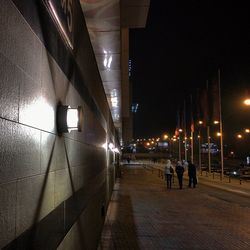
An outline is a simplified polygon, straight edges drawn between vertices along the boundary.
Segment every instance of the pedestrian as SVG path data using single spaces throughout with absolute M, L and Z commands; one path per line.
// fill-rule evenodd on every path
M 178 179 L 179 184 L 179 188 L 182 189 L 183 185 L 183 178 L 184 168 L 181 162 L 182 161 L 178 161 L 176 167 L 175 171 L 176 171 Z
M 129 155 L 127 158 L 128 159 L 126 159 L 128 164 L 129 164 L 131 159 Z
M 195 188 L 197 183 L 196 170 L 196 166 L 190 161 L 188 161 L 188 168 L 189 184 L 190 189 L 192 185 L 194 189 Z
M 167 189 L 171 189 L 172 183 L 172 176 L 174 171 L 173 166 L 170 160 L 168 158 L 165 168 L 165 179 L 167 183 Z
M 188 161 L 184 160 L 182 162 L 182 166 L 184 167 L 184 171 L 188 170 Z

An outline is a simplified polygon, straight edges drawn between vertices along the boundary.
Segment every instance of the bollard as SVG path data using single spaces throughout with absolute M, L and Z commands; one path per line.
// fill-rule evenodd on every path
M 160 170 L 158 168 L 158 177 L 160 177 Z
M 213 173 L 213 180 L 214 178 L 214 171 Z
M 229 183 L 231 183 L 231 176 L 229 174 Z
M 240 177 L 240 186 L 242 183 L 242 179 Z
M 206 170 L 206 177 L 208 177 L 208 172 Z
M 200 175 L 202 176 L 202 169 Z

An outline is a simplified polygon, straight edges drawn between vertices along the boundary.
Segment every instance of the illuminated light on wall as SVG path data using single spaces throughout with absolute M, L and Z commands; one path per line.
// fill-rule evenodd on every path
M 73 130 L 77 130 L 81 133 L 83 117 L 82 113 L 82 109 L 79 105 L 78 108 L 72 108 L 69 106 L 58 105 L 57 116 L 57 129 L 59 134 L 63 133 L 67 133 L 72 131 Z
M 120 152 L 118 148 L 115 148 L 114 147 L 113 152 L 120 154 Z
M 113 143 L 109 143 L 108 146 L 109 149 L 113 151 L 115 147 Z
M 102 147 L 107 150 L 107 146 L 108 146 L 107 142 L 103 144 Z

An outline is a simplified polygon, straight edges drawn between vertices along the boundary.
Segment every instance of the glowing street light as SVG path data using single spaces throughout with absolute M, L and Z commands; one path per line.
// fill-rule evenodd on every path
M 219 137 L 221 136 L 221 133 L 219 132 L 218 131 L 216 135 Z
M 250 98 L 248 98 L 244 100 L 244 104 L 248 106 L 250 106 Z
M 219 124 L 219 122 L 220 121 L 216 120 L 215 119 L 214 124 Z
M 250 133 L 250 129 L 245 129 L 245 133 Z
M 240 133 L 239 135 L 238 133 L 237 138 L 242 139 L 243 137 Z
M 201 125 L 204 123 L 202 122 L 204 121 L 200 120 L 197 122 Z
M 168 139 L 168 135 L 167 134 L 163 134 L 165 135 L 163 136 L 165 140 Z
M 181 128 L 177 131 L 182 132 L 183 132 L 183 130 Z

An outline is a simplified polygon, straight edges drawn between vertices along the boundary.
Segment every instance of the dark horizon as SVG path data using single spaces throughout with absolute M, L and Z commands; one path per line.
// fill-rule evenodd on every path
M 132 75 L 131 79 L 133 87 L 133 102 L 139 103 L 139 108 L 135 116 L 135 127 L 134 134 L 136 138 L 159 136 L 164 132 L 169 132 L 173 133 L 176 125 L 176 112 L 183 103 L 185 98 L 194 93 L 196 89 L 205 87 L 206 80 L 210 80 L 216 75 L 219 67 L 221 71 L 221 88 L 224 123 L 235 119 L 234 127 L 226 123 L 225 130 L 236 131 L 249 124 L 248 117 L 250 113 L 246 108 L 242 107 L 241 100 L 249 86 L 250 80 L 250 22 L 247 7 L 234 4 L 221 5 L 217 4 L 216 8 L 210 4 L 196 1 L 180 6 L 176 3 L 171 3 L 151 1 L 150 11 L 146 28 L 141 30 L 135 29 L 130 32 L 130 58 L 132 62 Z

